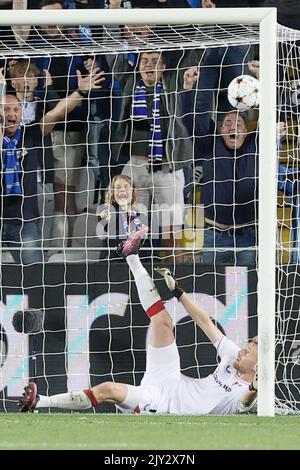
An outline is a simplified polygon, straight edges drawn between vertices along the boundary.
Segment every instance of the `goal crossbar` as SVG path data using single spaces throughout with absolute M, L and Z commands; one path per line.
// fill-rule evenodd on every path
M 88 10 L 25 10 L 1 11 L 0 25 L 15 25 L 20 24 L 41 25 L 45 24 L 50 25 L 62 24 L 66 25 L 82 24 L 86 23 L 92 25 L 127 24 L 154 24 L 158 25 L 169 24 L 201 24 L 205 25 L 210 24 L 244 24 L 259 23 L 271 14 L 274 8 L 261 8 L 257 9 L 249 8 L 223 9 L 178 9 L 172 8 L 168 9 L 138 9 Z

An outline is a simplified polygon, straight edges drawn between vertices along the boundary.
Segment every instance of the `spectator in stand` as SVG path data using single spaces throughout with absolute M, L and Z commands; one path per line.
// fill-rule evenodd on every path
M 39 97 L 37 92 L 38 82 L 42 75 L 36 65 L 27 61 L 17 61 L 10 69 L 11 84 L 22 107 L 22 122 L 27 126 L 33 125 L 41 120 L 43 115 L 55 108 L 59 98 L 53 87 L 53 82 L 49 72 L 45 71 L 45 78 L 43 81 L 43 97 Z M 37 177 L 39 198 L 38 196 L 39 210 L 41 217 L 39 226 L 43 242 L 47 243 L 50 238 L 54 210 L 53 187 L 53 156 L 51 134 L 43 136 L 43 151 L 38 153 L 38 172 Z
M 53 224 L 53 240 L 57 240 L 52 244 L 59 248 L 66 245 L 71 246 L 75 219 L 78 212 L 75 198 L 76 186 L 78 182 L 79 172 L 86 149 L 86 139 L 85 124 L 88 120 L 88 94 L 83 94 L 82 103 L 69 115 L 67 120 L 63 117 L 55 126 L 52 133 L 52 137 L 54 161 L 54 182 L 55 216 Z M 40 69 L 49 71 L 53 79 L 53 86 L 61 100 L 78 88 L 76 70 L 86 73 L 83 63 L 83 56 L 55 56 L 50 59 L 46 57 L 34 60 Z M 49 26 L 42 26 L 41 41 L 49 41 L 54 44 L 60 42 L 64 35 L 68 37 L 71 33 L 53 25 Z M 45 10 L 59 10 L 64 8 L 64 0 L 41 0 L 40 9 Z
M 113 178 L 106 194 L 106 199 L 105 204 L 99 206 L 97 212 L 99 215 L 99 222 L 96 229 L 98 238 L 102 241 L 103 247 L 112 248 L 117 248 L 122 240 L 127 239 L 129 235 L 136 231 L 140 230 L 143 225 L 143 216 L 137 212 L 135 207 L 137 195 L 136 191 L 133 186 L 131 178 L 125 175 L 118 175 Z M 111 258 L 115 257 L 115 252 L 107 252 L 102 249 L 100 257 L 102 258 L 107 257 Z
M 226 114 L 222 120 L 218 134 L 212 131 L 212 124 L 208 113 L 194 114 L 194 96 L 192 89 L 198 78 L 198 69 L 194 67 L 185 72 L 184 80 L 184 88 L 189 91 L 188 96 L 181 102 L 184 106 L 188 105 L 183 111 L 185 123 L 191 134 L 195 127 L 196 143 L 203 162 L 203 183 L 201 197 L 204 206 L 205 224 L 203 255 L 203 262 L 207 264 L 223 264 L 252 265 L 256 263 L 256 251 L 251 249 L 257 247 L 258 181 L 258 141 L 256 131 L 248 132 L 246 119 L 238 111 L 232 111 Z M 286 123 L 279 123 L 278 130 L 279 137 L 286 131 Z M 249 63 L 250 70 L 257 74 L 257 63 Z M 233 248 L 242 249 L 235 252 Z
M 49 73 L 45 70 L 45 78 L 43 86 L 43 100 L 38 95 L 38 80 L 42 78 L 42 74 L 35 64 L 27 61 L 16 61 L 9 70 L 12 88 L 15 92 L 18 99 L 22 104 L 22 119 L 25 124 L 29 124 L 36 120 L 40 120 L 45 111 L 45 105 L 47 110 L 53 109 L 56 105 L 56 101 L 60 99 L 52 86 L 53 82 Z
M 22 123 L 22 105 L 16 96 L 7 93 L 3 98 L 0 113 L 1 124 L 0 129 L 1 147 L 1 180 L 0 184 L 1 190 L 1 227 L 2 241 L 12 248 L 12 256 L 17 263 L 28 264 L 42 261 L 41 240 L 37 222 L 39 218 L 37 198 L 37 177 L 39 165 L 39 155 L 43 146 L 43 137 L 51 132 L 56 122 L 76 108 L 82 101 L 82 95 L 92 89 L 101 87 L 100 83 L 103 81 L 102 72 L 95 70 L 90 76 L 82 77 L 78 69 L 77 74 L 79 88 L 65 99 L 58 102 L 54 109 L 45 114 L 40 121 L 33 125 L 27 126 Z M 5 89 L 5 80 L 1 68 L 0 75 L 0 88 Z M 21 250 L 14 250 L 13 248 L 21 248 Z M 22 248 L 33 248 L 24 250 Z
M 137 70 L 131 67 L 125 55 L 119 55 L 111 68 L 120 82 L 123 95 L 121 113 L 116 130 L 112 136 L 112 158 L 118 162 L 122 152 L 127 155 L 128 162 L 121 173 L 131 177 L 137 192 L 137 203 L 141 212 L 152 210 L 152 214 L 160 216 L 159 225 L 161 229 L 164 246 L 178 246 L 178 239 L 174 240 L 173 235 L 180 231 L 183 222 L 184 200 L 183 192 L 184 188 L 184 181 L 183 166 L 190 165 L 192 158 L 192 142 L 187 137 L 187 132 L 178 114 L 180 96 L 178 92 L 177 71 L 167 71 L 164 56 L 158 52 L 148 52 L 140 53 Z M 152 237 L 157 238 L 157 231 L 152 229 Z

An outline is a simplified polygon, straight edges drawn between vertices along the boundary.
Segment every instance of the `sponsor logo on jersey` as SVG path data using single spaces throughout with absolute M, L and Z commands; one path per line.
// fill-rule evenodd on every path
M 217 374 L 218 373 L 213 373 L 213 378 L 216 384 L 220 386 L 219 387 L 223 389 L 227 392 L 231 392 L 232 390 L 228 385 L 223 383 L 219 378 Z

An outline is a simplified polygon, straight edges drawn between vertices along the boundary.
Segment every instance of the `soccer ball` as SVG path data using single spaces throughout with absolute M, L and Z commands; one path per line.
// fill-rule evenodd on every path
M 233 107 L 241 111 L 246 111 L 250 109 L 257 108 L 259 105 L 259 81 L 255 78 L 249 75 L 241 75 L 234 78 L 231 82 L 228 87 L 228 100 Z

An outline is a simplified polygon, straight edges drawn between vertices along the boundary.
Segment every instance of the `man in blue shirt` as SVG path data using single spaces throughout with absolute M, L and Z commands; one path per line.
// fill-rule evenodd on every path
M 233 111 L 225 115 L 220 127 L 220 134 L 214 138 L 208 131 L 204 139 L 198 139 L 198 149 L 201 156 L 203 167 L 203 179 L 202 200 L 205 212 L 205 223 L 204 246 L 215 250 L 203 252 L 203 262 L 208 264 L 217 263 L 228 263 L 233 262 L 240 265 L 250 265 L 255 263 L 256 253 L 250 250 L 237 251 L 235 255 L 228 248 L 256 247 L 256 223 L 258 207 L 258 145 L 256 132 L 248 133 L 247 124 L 244 118 Z M 198 132 L 203 136 L 204 127 L 198 124 Z M 215 248 L 226 248 L 226 251 L 216 251 Z
M 246 119 L 235 110 L 225 114 L 217 131 L 216 126 L 207 113 L 194 113 L 194 103 L 195 95 L 192 90 L 193 84 L 197 81 L 198 75 L 197 67 L 186 70 L 184 77 L 184 88 L 189 91 L 186 98 L 182 101 L 185 124 L 190 134 L 196 137 L 196 154 L 201 160 L 203 168 L 203 181 L 201 195 L 201 201 L 204 206 L 205 224 L 203 258 L 203 262 L 207 264 L 233 263 L 239 265 L 254 265 L 256 261 L 257 231 L 258 203 L 258 135 L 256 131 L 248 132 Z M 279 123 L 278 130 L 278 138 L 282 138 L 286 132 L 286 123 Z

